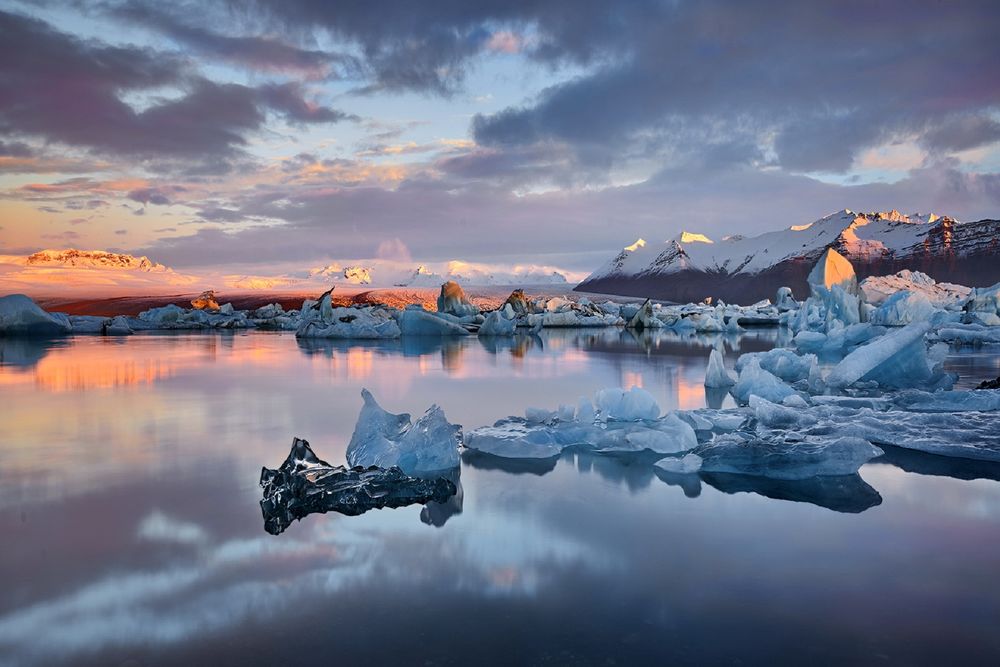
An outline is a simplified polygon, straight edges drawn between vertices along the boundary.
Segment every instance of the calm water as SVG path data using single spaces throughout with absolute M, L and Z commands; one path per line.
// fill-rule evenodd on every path
M 657 477 L 650 466 L 612 458 L 568 454 L 551 469 L 506 470 L 477 459 L 463 462 L 460 501 L 425 512 L 418 506 L 351 517 L 311 515 L 276 538 L 263 532 L 257 483 L 261 466 L 276 467 L 286 456 L 293 434 L 309 439 L 320 457 L 340 463 L 361 403 L 359 391 L 368 386 L 389 411 L 421 413 L 434 401 L 467 430 L 535 405 L 555 407 L 606 386 L 643 385 L 667 408 L 701 408 L 707 399 L 701 383 L 710 340 L 643 339 L 615 331 L 554 332 L 493 346 L 473 338 L 449 343 L 371 345 L 301 344 L 287 334 L 136 336 L 120 340 L 81 337 L 46 345 L 0 340 L 0 664 L 414 664 L 1000 664 L 1000 468 L 897 453 L 861 469 L 862 479 L 844 489 L 808 483 L 767 485 L 723 475 L 678 487 Z M 950 359 L 966 386 L 1000 373 L 997 354 L 967 353 Z M 778 343 L 774 330 L 727 340 L 728 349 L 761 350 Z

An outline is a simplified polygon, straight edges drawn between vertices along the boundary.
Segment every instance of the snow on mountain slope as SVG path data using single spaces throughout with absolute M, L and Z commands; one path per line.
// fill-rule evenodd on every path
M 966 284 L 990 284 L 1000 278 L 1000 222 L 989 220 L 961 224 L 950 218 L 917 214 L 907 216 L 896 212 L 857 213 L 846 209 L 812 222 L 752 237 L 731 236 L 715 242 L 703 235 L 686 232 L 657 245 L 640 240 L 622 250 L 580 284 L 578 290 L 650 296 L 673 300 L 698 300 L 711 295 L 729 300 L 773 296 L 773 288 L 783 283 L 802 290 L 807 265 L 816 260 L 826 248 L 833 248 L 853 262 L 860 276 L 888 274 L 903 269 L 919 269 L 939 279 Z M 955 257 L 964 257 L 970 261 L 955 263 Z M 782 276 L 787 282 L 773 285 Z
M 506 270 L 488 266 L 459 261 L 451 261 L 442 273 L 432 271 L 422 264 L 408 277 L 396 283 L 397 286 L 418 287 L 436 287 L 450 280 L 463 285 L 485 286 L 502 285 L 565 285 L 569 282 L 564 274 L 548 267 L 516 266 Z
M 7 255 L 0 256 L 0 293 L 21 292 L 52 294 L 87 291 L 97 293 L 132 291 L 166 291 L 198 285 L 199 281 L 196 277 L 179 273 L 168 267 L 152 261 L 145 256 L 137 257 L 128 254 L 94 250 L 65 249 L 61 250 L 43 250 L 27 256 Z

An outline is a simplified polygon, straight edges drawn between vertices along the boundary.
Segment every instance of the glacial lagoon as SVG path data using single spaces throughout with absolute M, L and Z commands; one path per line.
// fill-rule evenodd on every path
M 778 329 L 761 328 L 721 337 L 656 331 L 645 335 L 613 329 L 544 331 L 510 338 L 413 339 L 377 342 L 298 340 L 291 333 L 142 334 L 124 338 L 81 336 L 50 342 L 0 340 L 0 521 L 5 543 L 0 550 L 0 664 L 499 664 L 562 664 L 903 663 L 1000 662 L 1000 586 L 1000 466 L 889 448 L 848 484 L 757 479 L 738 475 L 664 476 L 644 459 L 570 451 L 544 465 L 464 455 L 458 494 L 446 503 L 372 511 L 360 516 L 310 514 L 276 537 L 265 532 L 259 504 L 261 467 L 275 468 L 286 458 L 293 435 L 306 438 L 321 458 L 340 464 L 367 387 L 388 410 L 419 415 L 434 402 L 467 431 L 534 406 L 556 407 L 610 386 L 641 386 L 666 410 L 698 408 L 719 400 L 702 387 L 710 348 L 722 344 L 728 353 L 766 350 L 784 343 Z M 952 349 L 945 368 L 960 373 L 959 389 L 1000 375 L 1000 348 Z

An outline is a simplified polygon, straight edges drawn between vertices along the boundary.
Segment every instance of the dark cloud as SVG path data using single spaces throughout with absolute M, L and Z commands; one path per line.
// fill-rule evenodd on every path
M 148 187 L 129 191 L 128 198 L 136 202 L 144 204 L 165 205 L 169 205 L 172 203 L 170 197 L 163 189 L 159 188 Z
M 547 138 L 600 154 L 600 149 L 615 153 L 660 134 L 680 120 L 689 128 L 727 133 L 755 126 L 760 144 L 772 142 L 781 165 L 792 170 L 845 170 L 860 150 L 902 135 L 926 135 L 930 146 L 950 148 L 986 141 L 993 133 L 992 123 L 961 121 L 971 112 L 985 113 L 1000 106 L 1000 82 L 994 74 L 1000 51 L 993 27 L 1000 21 L 1000 6 L 993 2 L 917 3 L 899 1 L 878 3 L 844 2 L 827 12 L 805 3 L 767 1 L 753 2 L 630 3 L 617 12 L 597 12 L 589 16 L 608 33 L 586 48 L 574 41 L 561 43 L 556 33 L 543 36 L 544 50 L 566 57 L 593 60 L 601 49 L 608 55 L 589 72 L 545 90 L 536 100 L 473 120 L 473 132 L 480 143 L 498 147 L 524 145 Z M 614 47 L 608 44 L 609 35 L 617 35 Z M 599 34 L 592 25 L 584 34 Z
M 257 70 L 295 73 L 320 78 L 333 75 L 340 76 L 348 75 L 361 67 L 353 57 L 343 54 L 300 47 L 292 43 L 266 35 L 227 35 L 205 28 L 204 11 L 196 13 L 182 9 L 175 14 L 169 11 L 172 4 L 129 1 L 109 5 L 106 10 L 113 16 L 161 33 L 190 49 L 205 56 L 226 61 Z M 199 18 L 203 19 L 199 26 L 190 21 Z
M 262 128 L 269 112 L 295 123 L 329 123 L 347 118 L 346 114 L 305 100 L 297 84 L 265 84 L 257 88 L 233 83 L 216 83 L 190 72 L 181 58 L 144 48 L 109 46 L 76 38 L 56 31 L 44 22 L 9 13 L 0 13 L 0 124 L 15 132 L 105 153 L 144 158 L 179 158 L 232 156 L 245 146 L 249 134 Z M 122 93 L 158 90 L 165 86 L 173 87 L 180 95 L 170 99 L 155 99 L 149 107 L 137 110 L 122 100 Z
M 1000 122 L 990 117 L 974 115 L 961 115 L 951 118 L 946 122 L 925 132 L 923 136 L 923 143 L 932 150 L 937 149 L 959 151 L 973 148 L 1000 141 Z
M 21 142 L 8 142 L 0 141 L 0 157 L 32 157 L 35 153 L 28 144 Z

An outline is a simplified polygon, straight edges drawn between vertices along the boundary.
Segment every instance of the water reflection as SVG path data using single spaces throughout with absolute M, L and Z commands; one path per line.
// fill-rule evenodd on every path
M 0 369 L 0 580 L 0 664 L 313 664 L 318 654 L 345 663 L 529 664 L 772 663 L 792 655 L 845 664 L 954 662 L 959 635 L 962 655 L 995 664 L 999 657 L 993 634 L 1000 598 L 993 581 L 1000 544 L 1000 474 L 988 466 L 892 451 L 851 480 L 787 484 L 720 476 L 671 478 L 640 458 L 570 452 L 530 470 L 463 454 L 460 493 L 443 505 L 414 506 L 351 517 L 313 514 L 275 539 L 260 530 L 260 464 L 281 461 L 292 435 L 308 438 L 331 460 L 341 460 L 359 408 L 361 386 L 415 414 L 437 401 L 453 421 L 472 429 L 533 405 L 553 407 L 607 386 L 641 382 L 666 408 L 707 402 L 701 383 L 710 346 L 747 350 L 774 344 L 766 332 L 749 331 L 737 340 L 601 331 L 542 332 L 487 348 L 482 340 L 422 341 L 416 351 L 397 343 L 298 343 L 288 334 L 137 335 L 113 344 L 94 336 L 5 350 Z

